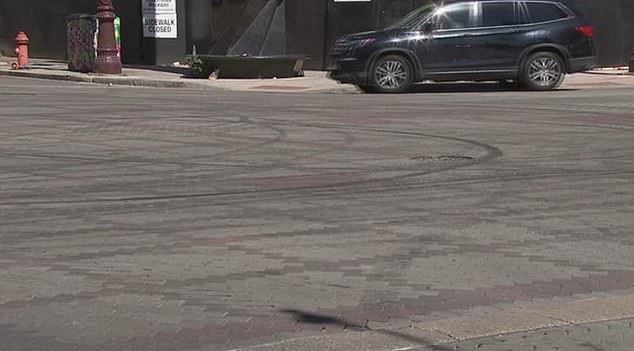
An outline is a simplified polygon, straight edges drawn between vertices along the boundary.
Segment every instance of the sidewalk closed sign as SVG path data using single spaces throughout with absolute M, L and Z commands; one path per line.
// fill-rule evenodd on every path
M 178 38 L 177 25 L 177 19 L 176 0 L 141 0 L 142 4 L 142 16 L 144 37 L 153 38 Z

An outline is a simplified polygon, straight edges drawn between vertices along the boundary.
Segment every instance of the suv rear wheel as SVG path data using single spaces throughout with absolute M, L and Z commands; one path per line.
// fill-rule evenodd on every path
M 553 90 L 560 86 L 564 78 L 565 71 L 563 61 L 559 55 L 551 52 L 539 52 L 530 55 L 526 60 L 523 68 L 521 78 L 522 82 L 527 89 L 540 91 Z
M 409 60 L 402 56 L 398 55 L 387 55 L 378 59 L 371 71 L 372 86 L 377 92 L 388 93 L 398 93 L 406 91 L 410 88 L 414 80 L 414 72 Z

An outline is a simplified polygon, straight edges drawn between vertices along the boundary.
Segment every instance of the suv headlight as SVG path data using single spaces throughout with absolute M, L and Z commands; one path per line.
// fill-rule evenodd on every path
M 348 44 L 348 49 L 351 51 L 359 49 L 368 45 L 369 45 L 375 41 L 375 39 L 373 38 L 366 38 L 368 39 L 351 40 Z
M 351 53 L 374 42 L 375 40 L 374 38 L 364 39 L 348 39 L 344 38 L 336 41 L 330 54 L 334 56 L 345 55 Z

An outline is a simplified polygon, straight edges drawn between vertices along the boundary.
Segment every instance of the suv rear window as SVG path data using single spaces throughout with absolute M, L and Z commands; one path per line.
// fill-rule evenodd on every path
M 526 4 L 530 17 L 532 23 L 544 22 L 562 19 L 569 16 L 558 6 L 552 3 L 528 2 Z
M 514 3 L 510 2 L 482 2 L 482 27 L 491 27 L 500 26 L 513 25 L 517 24 L 514 8 L 515 7 Z

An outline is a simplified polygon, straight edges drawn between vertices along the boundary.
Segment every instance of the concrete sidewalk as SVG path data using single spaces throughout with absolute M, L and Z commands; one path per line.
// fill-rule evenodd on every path
M 341 84 L 329 79 L 324 71 L 306 71 L 304 77 L 280 79 L 223 79 L 215 80 L 186 78 L 187 68 L 183 67 L 155 66 L 124 66 L 123 74 L 116 76 L 74 72 L 68 71 L 66 62 L 46 59 L 31 59 L 29 69 L 23 70 L 11 70 L 11 63 L 15 59 L 8 57 L 0 57 L 0 76 L 9 76 L 69 81 L 102 84 L 174 88 L 212 88 L 242 91 L 286 92 L 339 93 L 347 94 L 360 93 L 355 86 L 348 84 Z M 561 88 L 568 89 L 576 89 L 602 87 L 634 86 L 634 75 L 629 74 L 626 68 L 605 68 L 588 72 L 568 75 Z M 452 83 L 443 84 L 442 90 L 448 86 L 451 91 Z
M 122 75 L 104 75 L 88 73 L 71 72 L 67 68 L 67 63 L 62 61 L 42 59 L 30 59 L 30 69 L 22 70 L 11 70 L 11 63 L 15 59 L 7 57 L 0 57 L 0 76 L 12 76 L 92 83 L 119 85 L 173 88 L 213 88 L 244 91 L 297 92 L 348 93 L 357 93 L 358 91 L 354 86 L 341 84 L 327 78 L 326 72 L 314 71 L 306 71 L 304 77 L 280 79 L 229 79 L 215 80 L 186 78 L 188 69 L 184 67 L 154 66 L 125 66 Z

